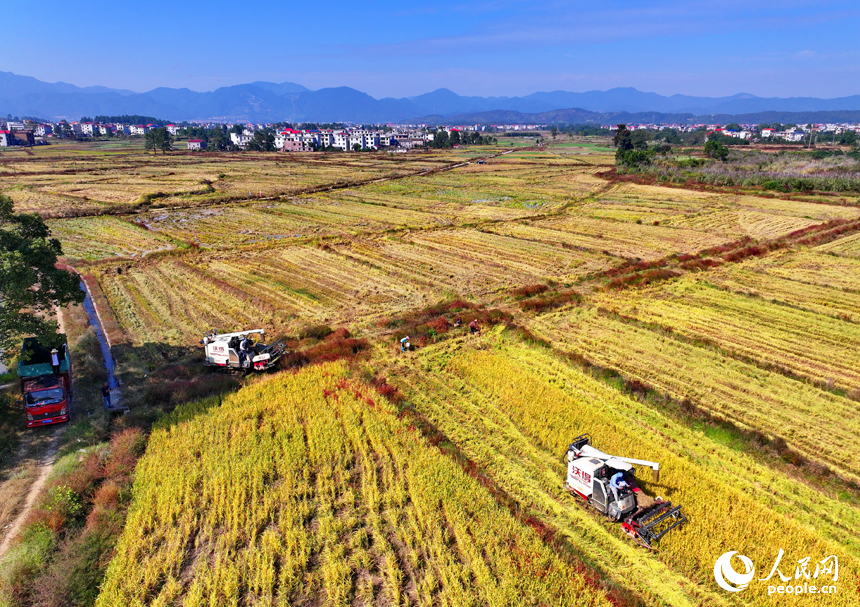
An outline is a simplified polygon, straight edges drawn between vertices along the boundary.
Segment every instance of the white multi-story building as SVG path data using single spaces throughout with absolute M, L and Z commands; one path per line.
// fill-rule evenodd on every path
M 166 126 L 167 131 L 172 135 L 175 136 L 181 128 L 181 127 L 171 124 L 170 124 Z
M 240 135 L 241 134 L 232 133 L 230 134 L 231 140 L 233 144 L 243 149 L 250 143 L 253 134 L 249 135 L 244 132 Z

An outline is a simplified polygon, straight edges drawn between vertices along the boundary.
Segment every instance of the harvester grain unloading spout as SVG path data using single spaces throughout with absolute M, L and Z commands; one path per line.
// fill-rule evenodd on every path
M 565 489 L 578 495 L 611 519 L 621 522 L 625 532 L 648 548 L 667 533 L 687 521 L 679 506 L 675 506 L 659 497 L 655 499 L 643 493 L 636 483 L 634 464 L 651 467 L 653 482 L 659 482 L 660 463 L 651 461 L 612 455 L 590 446 L 591 435 L 585 434 L 578 437 L 569 445 L 566 455 L 568 470 Z

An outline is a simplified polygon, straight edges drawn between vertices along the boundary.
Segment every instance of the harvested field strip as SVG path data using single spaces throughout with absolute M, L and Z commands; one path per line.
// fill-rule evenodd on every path
M 737 266 L 724 266 L 701 277 L 702 281 L 745 295 L 759 297 L 765 300 L 781 302 L 797 308 L 854 322 L 860 324 L 860 294 L 825 286 L 813 285 L 771 274 L 755 269 L 760 261 L 756 260 Z
M 860 258 L 860 234 L 854 234 L 814 248 L 814 252 L 827 253 L 857 258 Z
M 747 236 L 755 238 L 778 238 L 796 230 L 820 223 L 820 220 L 808 218 L 783 215 L 735 208 L 708 212 L 677 218 L 671 218 L 661 224 L 681 229 L 703 230 L 712 233 L 720 233 L 730 237 Z
M 459 256 L 465 263 L 470 263 L 474 268 L 498 266 L 504 270 L 504 276 L 499 276 L 500 281 L 506 276 L 509 284 L 520 284 L 524 281 L 540 281 L 549 278 L 569 280 L 593 271 L 607 268 L 614 260 L 605 256 L 565 250 L 555 246 L 491 232 L 482 232 L 470 230 L 444 230 L 409 237 L 414 242 Z
M 121 209 L 135 203 L 144 196 L 159 193 L 167 195 L 161 202 L 166 206 L 188 206 L 203 205 L 225 199 L 247 198 L 249 190 L 253 197 L 261 192 L 267 196 L 297 193 L 329 184 L 361 183 L 384 178 L 395 178 L 421 171 L 445 168 L 457 158 L 436 155 L 398 160 L 383 158 L 366 159 L 358 162 L 345 158 L 310 159 L 304 162 L 273 155 L 224 155 L 208 154 L 204 156 L 174 155 L 157 158 L 137 153 L 119 159 L 96 154 L 58 159 L 54 162 L 6 162 L 4 189 L 19 188 L 33 192 L 29 198 L 18 202 L 16 209 L 54 214 L 70 211 L 91 212 L 94 205 L 105 204 Z M 18 165 L 26 166 L 26 170 L 12 174 Z M 72 196 L 80 202 L 69 202 L 63 195 Z M 128 158 L 141 158 L 138 162 L 129 162 Z M 58 201 L 67 200 L 64 205 L 56 206 Z
M 738 483 L 736 469 L 751 466 L 747 459 L 683 427 L 535 348 L 511 344 L 489 337 L 486 350 L 463 349 L 462 343 L 426 349 L 416 362 L 418 376 L 434 377 L 410 385 L 411 402 L 512 496 L 547 520 L 596 560 L 607 563 L 607 576 L 646 567 L 658 572 L 649 575 L 625 574 L 625 583 L 643 594 L 648 604 L 735 604 L 733 600 L 713 586 L 713 561 L 729 546 L 751 556 L 755 562 L 771 562 L 780 547 L 793 560 L 808 555 L 842 554 L 851 577 L 850 588 L 856 583 L 858 562 L 835 543 L 826 541 L 782 512 L 781 504 L 769 507 L 743 492 L 750 482 Z M 682 505 L 691 522 L 661 539 L 658 552 L 650 554 L 634 551 L 633 564 L 625 556 L 623 531 L 592 511 L 581 510 L 575 499 L 561 490 L 565 470 L 560 458 L 573 436 L 589 430 L 600 449 L 625 456 L 660 460 L 662 479 L 658 486 L 641 477 L 645 491 L 661 494 Z M 768 604 L 767 586 L 758 583 L 736 604 Z M 849 605 L 854 599 L 847 593 L 830 604 Z M 605 528 L 601 532 L 590 532 L 594 525 Z
M 62 242 L 64 256 L 72 259 L 95 260 L 108 257 L 129 256 L 139 256 L 146 253 L 175 247 L 177 242 L 166 236 L 147 231 L 119 218 L 107 217 L 61 220 L 52 220 L 47 222 L 53 236 Z
M 103 272 L 98 276 L 99 284 L 104 292 L 113 313 L 121 329 L 136 346 L 146 342 L 186 343 L 212 327 L 231 327 L 235 324 L 247 324 L 250 319 L 259 320 L 259 312 L 253 308 L 249 310 L 246 301 L 201 283 L 199 277 L 174 263 L 163 263 L 127 268 L 122 276 L 112 272 Z
M 279 376 L 245 389 L 219 406 L 173 427 L 156 430 L 137 469 L 134 504 L 97 604 L 101 606 L 181 603 L 187 607 L 214 604 L 301 604 L 311 601 L 324 604 L 449 605 L 610 605 L 602 592 L 589 586 L 583 576 L 552 553 L 536 534 L 494 503 L 487 491 L 395 417 L 395 408 L 363 384 L 349 381 L 342 365 L 328 365 Z
M 597 303 L 625 315 L 670 329 L 687 338 L 715 344 L 729 352 L 803 376 L 821 384 L 826 383 L 849 390 L 860 388 L 860 353 L 855 346 L 860 340 L 860 326 L 830 317 L 763 301 L 705 286 L 687 277 L 669 286 L 649 289 L 627 294 L 623 300 L 609 296 L 598 298 Z
M 856 292 L 860 292 L 860 259 L 823 254 L 810 250 L 799 252 L 787 252 L 779 256 L 772 255 L 762 259 L 756 267 L 774 275 L 810 284 L 819 285 Z
M 810 385 L 732 358 L 710 348 L 675 339 L 671 335 L 640 326 L 609 314 L 601 314 L 594 308 L 576 308 L 540 316 L 530 323 L 533 332 L 560 350 L 585 358 L 592 364 L 616 370 L 631 380 L 637 380 L 679 401 L 689 400 L 713 414 L 742 427 L 784 438 L 791 447 L 811 460 L 824 463 L 845 477 L 860 481 L 860 469 L 853 454 L 860 452 L 860 422 L 856 419 L 857 403 Z M 860 533 L 856 529 L 850 532 L 858 535 L 858 555 L 860 555 Z
M 687 253 L 724 243 L 728 239 L 696 232 L 609 221 L 602 221 L 586 218 L 565 217 L 561 219 L 543 220 L 525 223 L 520 222 L 494 225 L 486 228 L 498 234 L 546 243 L 556 243 L 567 247 L 580 248 L 626 258 L 653 260 L 674 253 Z

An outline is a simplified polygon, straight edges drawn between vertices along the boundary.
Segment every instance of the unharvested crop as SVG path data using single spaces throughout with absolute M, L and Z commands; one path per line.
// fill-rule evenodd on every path
M 609 605 L 602 592 L 587 585 L 583 576 L 551 552 L 536 535 L 495 504 L 490 495 L 398 418 L 392 405 L 369 387 L 348 378 L 344 365 L 318 366 L 250 386 L 208 411 L 197 409 L 195 418 L 180 411 L 151 436 L 147 453 L 138 465 L 133 507 L 97 606 L 166 604 L 201 605 L 285 605 L 309 602 L 320 605 L 516 605 L 520 604 Z

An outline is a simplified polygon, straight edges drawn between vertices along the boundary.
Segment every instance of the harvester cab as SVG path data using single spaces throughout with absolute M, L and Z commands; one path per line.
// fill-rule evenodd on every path
M 245 371 L 265 371 L 274 368 L 280 359 L 286 351 L 286 345 L 280 340 L 268 345 L 262 342 L 265 337 L 264 329 L 254 329 L 234 333 L 220 334 L 211 331 L 205 335 L 201 342 L 204 346 L 205 354 L 204 365 L 228 370 Z M 242 350 L 242 341 L 249 340 L 245 351 Z M 253 343 L 253 336 L 259 336 L 259 342 Z
M 569 446 L 566 454 L 567 470 L 566 490 L 579 496 L 612 520 L 622 522 L 622 527 L 629 536 L 649 548 L 653 548 L 653 544 L 667 533 L 687 521 L 679 506 L 675 506 L 659 497 L 655 499 L 645 494 L 637 485 L 635 465 L 651 467 L 653 483 L 659 482 L 659 463 L 649 461 L 610 455 L 590 446 L 591 436 L 585 434 L 578 437 Z

